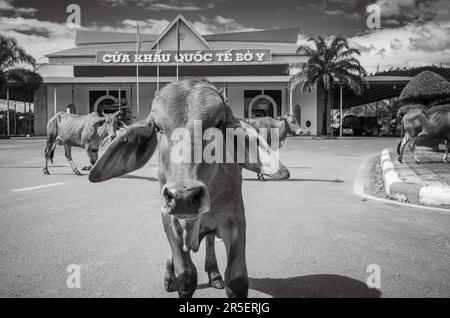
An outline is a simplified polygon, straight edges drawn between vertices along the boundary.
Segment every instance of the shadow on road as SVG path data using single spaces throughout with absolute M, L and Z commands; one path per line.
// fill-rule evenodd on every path
M 296 178 L 292 178 L 283 180 L 271 179 L 268 178 L 263 181 L 261 181 L 256 178 L 243 178 L 244 181 L 249 181 L 268 182 L 288 182 L 292 181 L 297 182 L 320 182 L 337 183 L 341 183 L 345 182 L 344 180 L 334 179 L 335 180 L 321 179 L 310 179 Z
M 380 290 L 368 288 L 366 284 L 360 281 L 348 277 L 328 274 L 320 274 L 318 275 L 311 275 L 286 278 L 249 278 L 249 284 L 251 289 L 259 291 L 277 298 L 299 298 L 303 297 L 314 298 L 379 298 L 381 294 Z
M 117 178 L 129 179 L 133 179 L 146 180 L 152 182 L 157 182 L 158 180 L 158 178 L 153 177 L 149 177 L 133 175 L 124 175 Z
M 319 274 L 317 275 L 311 275 L 286 278 L 249 278 L 249 288 L 258 291 L 276 298 L 380 298 L 381 294 L 380 290 L 368 288 L 366 284 L 355 279 L 343 276 L 328 274 Z M 210 288 L 209 284 L 199 284 L 198 289 Z

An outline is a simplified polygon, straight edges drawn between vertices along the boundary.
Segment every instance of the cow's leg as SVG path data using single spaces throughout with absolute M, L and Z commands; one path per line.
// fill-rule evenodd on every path
M 413 154 L 414 155 L 414 159 L 418 165 L 422 161 L 420 160 L 415 152 L 416 148 L 417 137 L 412 137 L 410 142 L 409 145 L 410 150 Z
M 190 252 L 185 252 L 183 248 L 182 229 L 177 220 L 173 220 L 170 216 L 163 215 L 163 221 L 164 227 L 172 252 L 173 267 L 176 279 L 176 283 L 178 290 L 179 298 L 187 298 L 192 296 L 197 287 L 197 271 L 191 259 Z
M 399 153 L 398 160 L 399 162 L 403 162 L 403 155 L 404 149 L 408 143 L 409 143 L 411 139 L 408 133 L 406 133 L 402 139 L 400 144 L 399 147 Z
M 81 175 L 81 174 L 78 170 L 73 161 L 71 155 L 71 146 L 69 145 L 64 145 L 65 153 L 65 155 L 70 164 L 73 171 L 76 175 Z
M 205 271 L 207 272 L 209 280 L 209 285 L 214 288 L 219 289 L 224 289 L 224 283 L 220 273 L 218 267 L 215 251 L 215 233 L 210 233 L 206 235 L 205 241 L 206 248 L 205 267 Z
M 227 267 L 225 273 L 225 283 L 226 293 L 229 298 L 246 298 L 248 294 L 248 277 L 245 256 L 245 247 L 246 241 L 245 226 L 245 220 L 239 220 L 238 222 L 230 224 L 226 229 L 219 229 L 224 242 L 227 254 Z
M 89 171 L 98 159 L 98 149 L 91 149 L 91 147 L 87 147 L 86 150 L 88 156 L 90 161 L 90 165 L 86 166 L 81 169 L 84 171 Z
M 166 262 L 166 272 L 164 282 L 164 286 L 166 291 L 168 292 L 172 292 L 177 291 L 177 285 L 173 260 L 173 257 L 171 253 Z
M 55 149 L 56 147 L 56 143 L 54 142 L 47 142 L 47 145 L 45 151 L 45 167 L 43 168 L 43 172 L 45 175 L 49 175 L 50 174 L 48 168 L 48 163 L 49 159 L 52 163 Z
M 443 158 L 443 162 L 446 163 L 448 163 L 447 156 L 448 158 L 448 151 L 449 147 L 448 142 L 449 141 L 445 140 L 445 153 Z

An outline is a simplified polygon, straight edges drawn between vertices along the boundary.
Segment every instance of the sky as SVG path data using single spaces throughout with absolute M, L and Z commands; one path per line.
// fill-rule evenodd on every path
M 305 42 L 309 37 L 321 35 L 342 35 L 348 38 L 352 46 L 361 50 L 360 60 L 369 73 L 397 67 L 423 66 L 432 64 L 450 66 L 450 0 L 168 0 L 164 1 L 150 0 L 0 0 L 0 33 L 12 36 L 40 63 L 46 62 L 45 54 L 74 47 L 75 32 L 67 27 L 66 21 L 69 14 L 65 10 L 70 3 L 78 4 L 81 9 L 81 28 L 88 30 L 135 32 L 136 19 L 141 21 L 141 33 L 156 33 L 161 30 L 181 12 L 201 34 L 299 27 L 299 44 Z M 368 17 L 367 6 L 374 4 L 380 9 L 381 25 L 379 29 L 369 28 L 367 24 Z

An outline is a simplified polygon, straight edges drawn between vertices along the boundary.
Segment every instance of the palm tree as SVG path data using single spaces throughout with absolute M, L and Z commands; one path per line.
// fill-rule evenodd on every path
M 35 66 L 35 59 L 26 53 L 24 49 L 20 46 L 14 38 L 6 36 L 0 34 L 0 92 L 3 92 L 7 88 L 10 83 L 14 82 L 24 89 L 26 100 L 29 104 L 29 111 L 30 109 L 30 101 L 32 101 L 34 93 L 44 79 L 38 74 L 29 68 Z
M 340 36 L 327 38 L 320 36 L 316 38 L 310 38 L 307 42 L 313 42 L 313 47 L 306 45 L 300 45 L 297 50 L 298 54 L 305 55 L 308 59 L 306 63 L 294 63 L 289 66 L 293 70 L 299 69 L 301 71 L 291 77 L 290 86 L 293 88 L 300 86 L 302 90 L 311 92 L 313 88 L 322 87 L 325 89 L 322 122 L 322 135 L 327 135 L 328 97 L 333 82 L 347 83 L 355 93 L 361 93 L 363 88 L 363 81 L 362 77 L 366 75 L 366 72 L 354 55 L 360 55 L 360 51 L 355 48 L 351 48 L 345 38 Z

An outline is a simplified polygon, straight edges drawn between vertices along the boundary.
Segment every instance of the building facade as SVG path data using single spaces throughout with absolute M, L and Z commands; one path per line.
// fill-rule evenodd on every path
M 160 35 L 141 34 L 138 48 L 135 34 L 107 32 L 77 31 L 74 48 L 48 54 L 49 63 L 41 66 L 38 71 L 44 79 L 44 83 L 36 93 L 34 100 L 35 114 L 34 131 L 35 135 L 45 135 L 46 122 L 57 112 L 67 110 L 68 105 L 73 105 L 70 109 L 80 115 L 99 110 L 104 106 L 122 100 L 129 106 L 132 122 L 143 119 L 150 113 L 153 97 L 159 88 L 178 79 L 201 78 L 209 80 L 222 90 L 235 115 L 241 117 L 279 116 L 292 111 L 299 121 L 302 128 L 307 134 L 316 135 L 320 128 L 321 108 L 317 92 L 306 93 L 289 88 L 289 64 L 295 62 L 305 62 L 305 57 L 296 54 L 298 29 L 286 29 L 201 35 L 195 29 L 181 14 L 174 19 Z

